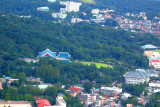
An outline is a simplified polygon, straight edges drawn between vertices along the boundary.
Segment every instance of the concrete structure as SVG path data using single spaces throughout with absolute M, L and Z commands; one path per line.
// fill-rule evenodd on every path
M 52 13 L 52 17 L 57 18 L 65 19 L 67 16 L 67 14 L 61 13 Z
M 121 98 L 124 100 L 127 100 L 129 96 L 130 98 L 131 96 L 131 94 L 127 93 L 123 93 Z
M 158 60 L 150 60 L 149 62 L 149 66 L 155 68 L 156 69 L 160 69 L 160 61 Z
M 60 2 L 61 5 L 66 5 L 66 8 L 64 8 L 64 11 L 61 7 L 61 11 L 68 12 L 73 12 L 71 11 L 75 12 L 78 12 L 79 10 L 80 5 L 81 7 L 81 3 L 76 2 L 72 2 L 71 0 L 71 2 L 67 1 L 68 2 Z
M 127 72 L 123 75 L 125 78 L 125 82 L 128 84 L 138 84 L 142 83 L 147 82 L 150 80 L 149 75 L 144 69 L 136 69 L 135 71 L 131 71 Z
M 153 56 L 153 52 L 151 51 L 144 51 L 144 55 L 148 57 Z
M 90 11 L 92 12 L 90 13 L 95 14 L 99 14 L 100 10 L 98 9 L 94 9 Z
M 49 11 L 49 7 L 45 6 L 46 7 L 39 7 L 38 6 L 37 11 Z
M 150 77 L 159 77 L 159 75 L 158 71 L 151 69 L 147 70 L 147 71 Z
M 149 44 L 142 46 L 143 49 L 156 49 L 157 47 L 153 45 Z
M 10 101 L 0 100 L 0 107 L 32 107 L 30 102 L 26 101 Z
M 25 62 L 30 63 L 32 62 L 35 63 L 39 61 L 39 59 L 35 59 L 27 58 L 20 58 L 20 60 L 24 60 Z
M 100 89 L 101 93 L 103 91 L 113 91 L 119 94 L 122 92 L 122 89 L 118 87 L 101 87 Z
M 52 3 L 56 2 L 56 0 L 48 0 L 48 2 Z

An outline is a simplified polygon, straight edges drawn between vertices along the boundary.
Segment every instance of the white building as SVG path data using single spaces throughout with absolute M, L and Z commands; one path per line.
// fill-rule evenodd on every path
M 73 12 L 71 11 L 75 12 L 78 12 L 79 11 L 79 7 L 80 7 L 82 3 L 74 2 L 70 1 L 72 2 L 67 1 L 69 2 L 60 2 L 61 5 L 66 5 L 65 12 Z M 64 11 L 62 8 L 59 10 L 62 11 L 63 10 Z
M 125 82 L 128 84 L 138 84 L 142 83 L 147 82 L 150 80 L 149 75 L 145 70 L 141 69 L 136 69 L 135 71 L 131 71 L 127 72 L 123 75 L 125 78 Z
M 90 13 L 95 14 L 99 14 L 100 10 L 98 9 L 94 9 L 90 11 L 92 12 Z
M 52 3 L 56 2 L 56 0 L 48 0 L 48 2 Z
M 150 60 L 149 62 L 149 66 L 155 68 L 156 69 L 160 69 L 160 61 L 158 60 Z
M 71 23 L 75 23 L 84 22 L 89 22 L 89 20 L 86 20 L 78 18 L 72 18 L 71 21 Z
M 32 107 L 30 102 L 26 101 L 8 101 L 0 100 L 0 107 Z
M 147 71 L 150 77 L 159 77 L 158 71 L 151 69 L 147 70 Z
M 52 13 L 52 17 L 57 18 L 65 19 L 67 16 L 67 14 L 59 13 Z
M 122 89 L 118 87 L 101 87 L 100 90 L 102 91 L 106 90 L 109 91 L 113 91 L 117 93 L 121 93 L 122 91 Z
M 49 11 L 49 7 L 45 6 L 46 7 L 39 7 L 38 6 L 37 11 Z
M 51 107 L 66 107 L 66 103 L 63 98 L 63 95 L 58 95 L 56 98 L 56 105 L 50 106 Z M 48 105 L 47 107 L 49 107 Z
M 150 83 L 149 84 L 149 91 L 154 93 L 159 92 L 160 92 L 160 81 L 155 81 L 157 82 L 153 81 Z

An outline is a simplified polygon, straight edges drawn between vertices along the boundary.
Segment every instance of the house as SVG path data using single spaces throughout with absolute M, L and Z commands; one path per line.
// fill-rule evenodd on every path
M 90 80 L 88 79 L 83 80 L 79 81 L 80 84 L 84 84 L 88 82 L 90 82 Z
M 39 61 L 39 59 L 35 59 L 27 58 L 20 58 L 20 60 L 23 60 L 28 63 L 32 62 L 35 63 Z
M 37 57 L 48 57 L 55 58 L 56 56 L 56 52 L 53 52 L 47 48 L 47 49 L 41 52 L 39 52 L 39 56 Z
M 56 2 L 56 0 L 48 0 L 48 2 L 52 3 Z
M 40 79 L 41 78 L 29 77 L 25 80 L 28 81 L 37 82 L 41 82 Z
M 157 93 L 155 92 L 160 92 L 160 81 L 153 81 L 149 83 L 149 90 L 148 88 L 149 92 Z
M 60 94 L 56 97 L 56 105 L 52 106 L 53 107 L 66 107 L 66 103 L 64 99 L 63 100 L 63 96 L 64 95 Z
M 153 52 L 151 51 L 144 51 L 144 55 L 148 57 L 153 56 Z
M 79 7 L 80 7 L 82 3 L 70 1 L 66 1 L 68 2 L 60 2 L 61 5 L 66 5 L 66 8 L 64 8 L 64 12 L 73 12 L 71 11 L 75 12 L 78 12 L 79 11 Z
M 48 100 L 44 99 L 39 99 L 41 100 L 36 100 L 36 103 L 37 107 L 42 107 L 51 106 L 50 102 Z
M 123 93 L 121 98 L 124 100 L 127 100 L 129 96 L 130 98 L 131 96 L 131 94 L 127 93 Z
M 7 78 L 7 83 L 8 85 L 12 83 L 14 81 L 18 81 L 19 79 Z
M 78 93 L 76 91 L 72 90 L 66 90 L 66 91 L 70 96 L 75 97 Z
M 131 104 L 126 104 L 126 107 L 133 107 L 133 105 Z
M 100 10 L 98 9 L 94 9 L 90 11 L 92 12 L 90 13 L 95 14 L 99 14 Z
M 77 92 L 78 94 L 80 92 L 80 88 L 79 88 L 72 87 L 68 88 L 68 90 L 72 90 Z
M 106 91 L 114 92 L 115 93 L 120 94 L 122 91 L 122 89 L 118 87 L 101 87 L 100 90 L 101 92 Z
M 57 18 L 65 19 L 67 16 L 67 14 L 61 13 L 52 13 L 52 17 Z
M 40 89 L 44 89 L 43 90 L 50 86 L 50 85 L 45 84 L 43 85 L 38 85 L 39 90 Z M 35 86 L 37 85 L 32 85 Z
M 159 77 L 159 75 L 158 71 L 151 69 L 147 70 L 147 71 L 150 77 Z
M 156 69 L 160 69 L 160 61 L 158 60 L 150 60 L 149 62 L 149 66 L 152 67 L 154 67 Z
M 38 6 L 37 11 L 45 11 L 45 12 L 49 11 L 49 7 L 45 6 L 46 7 L 39 7 Z
M 30 102 L 26 101 L 12 101 L 0 100 L 0 107 L 32 107 Z
M 122 76 L 125 77 L 125 82 L 128 84 L 140 84 L 146 82 L 148 82 L 150 80 L 149 75 L 145 70 L 141 69 L 136 69 L 135 71 L 131 71 L 127 72 Z
M 140 46 L 144 49 L 156 49 L 157 47 L 153 45 L 149 44 L 146 45 L 142 46 Z

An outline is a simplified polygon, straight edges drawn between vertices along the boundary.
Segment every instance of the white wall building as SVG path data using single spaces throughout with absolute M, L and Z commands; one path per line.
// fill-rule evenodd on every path
M 160 69 L 160 61 L 158 60 L 150 60 L 149 62 L 149 66 L 152 67 L 154 67 L 156 69 Z
M 50 106 L 51 107 L 66 107 L 66 103 L 63 98 L 63 95 L 58 95 L 56 98 L 56 105 Z M 49 107 L 48 105 L 47 107 Z
M 94 9 L 90 11 L 92 12 L 90 13 L 95 14 L 99 14 L 100 10 L 98 9 Z
M 100 88 L 101 92 L 102 90 L 113 91 L 114 91 L 118 93 L 121 93 L 122 91 L 122 89 L 118 87 L 102 87 Z
M 46 7 L 39 7 L 38 6 L 37 11 L 49 11 L 49 7 L 45 6 Z
M 72 2 L 60 2 L 61 5 L 66 5 L 65 11 L 68 12 L 73 12 L 71 11 L 75 12 L 78 12 L 79 11 L 79 7 L 80 7 L 82 3 L 74 2 L 70 1 Z M 62 11 L 64 9 L 59 9 Z
M 149 75 L 145 70 L 141 69 L 136 69 L 136 71 L 131 71 L 127 72 L 123 75 L 125 78 L 125 82 L 128 84 L 138 84 L 142 83 L 147 82 L 150 80 Z
M 65 19 L 67 16 L 67 14 L 59 13 L 52 13 L 52 17 L 57 18 Z
M 48 2 L 52 3 L 56 2 L 56 0 L 48 0 Z
M 32 107 L 30 102 L 26 101 L 8 101 L 0 100 L 0 107 Z

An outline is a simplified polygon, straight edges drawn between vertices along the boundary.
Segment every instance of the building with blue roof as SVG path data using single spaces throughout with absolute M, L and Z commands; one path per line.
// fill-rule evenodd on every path
M 56 52 L 53 52 L 47 48 L 47 49 L 41 52 L 39 52 L 39 57 L 47 57 L 56 58 Z
M 46 57 L 57 58 L 55 59 L 60 60 L 64 62 L 70 62 L 70 59 L 68 59 L 72 56 L 67 52 L 59 52 L 58 56 L 56 52 L 53 52 L 47 48 L 47 49 L 41 52 L 40 51 L 38 56 L 39 58 Z

